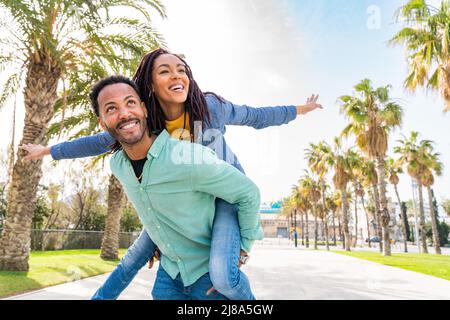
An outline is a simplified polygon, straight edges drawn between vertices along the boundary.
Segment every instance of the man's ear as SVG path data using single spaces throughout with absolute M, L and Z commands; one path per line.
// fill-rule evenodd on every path
M 148 116 L 148 112 L 144 102 L 142 100 L 140 104 L 140 105 L 144 113 L 146 119 Z
M 101 127 L 104 131 L 107 131 L 107 128 L 104 122 L 100 116 L 98 119 L 98 120 Z

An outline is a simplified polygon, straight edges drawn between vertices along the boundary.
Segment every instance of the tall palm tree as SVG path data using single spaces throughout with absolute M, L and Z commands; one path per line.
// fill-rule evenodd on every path
M 334 194 L 330 196 L 327 196 L 326 201 L 326 205 L 329 211 L 330 210 L 332 214 L 332 218 L 333 238 L 333 243 L 335 247 L 336 245 L 336 238 L 337 240 L 336 233 L 336 229 L 335 220 L 336 212 L 338 208 L 338 206 L 335 200 L 335 196 Z
M 110 71 L 126 69 L 145 52 L 144 48 L 154 44 L 159 38 L 152 28 L 149 10 L 153 8 L 164 17 L 164 9 L 159 0 L 26 0 L 0 0 L 0 7 L 8 14 L 1 23 L 3 31 L 1 42 L 8 45 L 2 55 L 0 61 L 0 67 L 15 70 L 7 79 L 0 95 L 0 105 L 4 104 L 11 95 L 23 86 L 25 111 L 25 120 L 21 144 L 47 144 L 47 128 L 54 115 L 55 105 L 59 98 L 58 87 L 64 88 L 67 79 L 90 79 L 96 65 L 120 66 Z M 0 270 L 25 271 L 29 269 L 28 260 L 29 256 L 31 223 L 35 205 L 37 186 L 42 174 L 41 167 L 42 159 L 26 163 L 22 161 L 27 152 L 19 150 L 15 162 L 11 184 L 9 189 L 7 215 L 0 243 Z M 127 7 L 135 11 L 140 18 L 130 18 L 122 16 L 114 16 L 110 9 Z
M 290 236 L 290 226 L 291 228 L 290 219 L 291 213 L 293 206 L 292 207 L 294 200 L 293 202 L 292 196 L 290 197 L 284 197 L 282 200 L 281 207 L 280 216 L 285 217 L 287 218 L 288 224 L 288 234 L 289 240 L 291 239 Z
M 349 150 L 347 154 L 350 170 L 349 170 L 351 182 L 352 182 L 354 198 L 354 205 L 355 223 L 354 227 L 355 233 L 355 241 L 353 241 L 353 245 L 355 248 L 357 244 L 358 234 L 358 211 L 357 202 L 360 191 L 359 188 L 359 180 L 362 175 L 362 171 L 363 159 L 361 155 L 357 152 L 353 150 Z
M 334 160 L 333 162 L 334 170 L 333 183 L 336 189 L 340 190 L 341 200 L 341 213 L 343 224 L 344 242 L 345 250 L 350 252 L 350 238 L 348 216 L 348 206 L 349 208 L 347 193 L 347 185 L 351 178 L 351 174 L 349 173 L 351 169 L 346 154 L 342 152 L 341 142 L 339 138 L 334 138 L 334 145 L 333 156 Z
M 292 187 L 291 198 L 293 199 L 292 203 L 294 203 L 297 210 L 300 214 L 301 222 L 301 229 L 302 245 L 305 245 L 305 235 L 306 237 L 306 247 L 309 248 L 309 230 L 308 225 L 309 221 L 308 216 L 308 212 L 311 208 L 311 205 L 309 201 L 305 195 L 304 197 L 304 193 L 299 186 L 295 185 Z M 303 217 L 306 216 L 306 226 L 305 226 Z
M 421 161 L 425 164 L 426 168 L 421 178 L 421 182 L 423 186 L 427 188 L 429 200 L 430 215 L 431 221 L 433 240 L 434 245 L 436 254 L 441 254 L 440 242 L 437 221 L 436 213 L 434 209 L 433 200 L 433 196 L 432 192 L 431 187 L 434 183 L 434 179 L 433 172 L 439 176 L 442 174 L 442 164 L 439 160 L 439 153 L 432 153 L 432 148 L 430 145 L 430 149 L 424 151 L 422 154 Z
M 432 142 L 429 140 L 424 140 L 418 141 L 418 132 L 412 131 L 409 138 L 403 136 L 403 140 L 398 140 L 399 145 L 394 148 L 394 152 L 400 155 L 398 160 L 399 164 L 403 166 L 406 165 L 408 174 L 414 179 L 418 187 L 419 199 L 420 239 L 423 253 L 428 253 L 426 234 L 425 217 L 424 209 L 423 192 L 422 188 L 424 175 L 427 168 L 423 162 L 426 150 L 432 149 Z
M 364 79 L 354 87 L 356 91 L 355 96 L 342 96 L 339 98 L 341 105 L 341 112 L 344 113 L 350 122 L 348 126 L 343 130 L 342 135 L 347 136 L 351 134 L 355 136 L 358 147 L 371 159 L 376 160 L 379 180 L 380 206 L 381 212 L 381 220 L 383 228 L 383 240 L 384 249 L 383 253 L 387 256 L 391 255 L 389 222 L 390 218 L 387 202 L 386 191 L 386 186 L 385 159 L 388 146 L 388 136 L 393 129 L 400 126 L 402 119 L 402 111 L 401 107 L 390 99 L 389 94 L 390 86 L 380 87 L 376 89 L 373 88 L 370 80 Z
M 372 198 L 373 206 L 375 210 L 374 212 L 374 216 L 376 223 L 376 232 L 379 239 L 379 248 L 380 252 L 383 252 L 383 247 L 382 242 L 383 236 L 381 218 L 380 202 L 380 198 L 378 188 L 378 181 L 379 181 L 375 163 L 374 161 L 366 160 L 362 166 L 362 173 L 364 178 L 363 180 L 366 185 L 370 186 L 371 191 L 370 194 Z
M 314 249 L 318 249 L 318 222 L 317 217 L 318 219 L 317 208 L 317 203 L 321 196 L 320 191 L 320 187 L 319 183 L 316 179 L 311 172 L 304 170 L 306 171 L 299 181 L 300 191 L 304 197 L 306 197 L 311 204 L 312 213 L 314 217 Z
M 425 0 L 409 0 L 406 4 L 400 7 L 397 11 L 397 19 L 402 19 L 406 25 L 390 40 L 390 44 L 396 45 L 400 44 L 404 45 L 408 56 L 407 60 L 409 69 L 409 73 L 404 83 L 405 88 L 413 91 L 419 86 L 426 86 L 426 88 L 440 91 L 445 103 L 445 111 L 450 111 L 450 2 L 447 0 L 443 0 L 438 8 L 428 5 Z
M 401 165 L 392 158 L 388 158 L 386 162 L 387 169 L 389 177 L 389 181 L 394 187 L 401 214 L 402 224 L 402 231 L 404 242 L 404 252 L 408 252 L 407 245 L 407 234 L 405 222 L 406 220 L 406 215 L 404 211 L 403 211 L 401 207 L 401 203 L 402 203 L 400 198 L 397 186 L 399 182 L 399 177 L 398 175 L 403 173 L 403 171 Z
M 318 175 L 320 186 L 320 190 L 322 197 L 322 206 L 324 209 L 324 213 L 326 213 L 326 207 L 327 209 L 326 200 L 325 190 L 326 182 L 325 177 L 332 165 L 334 160 L 332 150 L 330 146 L 324 141 L 322 141 L 317 144 L 310 143 L 310 147 L 305 150 L 305 156 L 311 169 L 314 173 Z M 327 219 L 323 219 L 325 220 L 326 245 L 326 249 L 329 250 L 328 235 L 328 230 Z

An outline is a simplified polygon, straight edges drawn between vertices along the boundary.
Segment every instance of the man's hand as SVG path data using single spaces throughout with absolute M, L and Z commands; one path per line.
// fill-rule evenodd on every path
M 45 156 L 50 154 L 50 147 L 45 147 L 41 145 L 30 144 L 26 144 L 19 146 L 19 148 L 20 149 L 27 151 L 29 154 L 22 159 L 27 161 L 31 160 L 35 160 L 43 158 Z
M 317 103 L 317 102 L 319 95 L 315 95 L 313 94 L 312 96 L 308 98 L 306 104 L 297 106 L 297 115 L 303 115 L 308 113 L 318 108 L 323 109 L 322 105 Z

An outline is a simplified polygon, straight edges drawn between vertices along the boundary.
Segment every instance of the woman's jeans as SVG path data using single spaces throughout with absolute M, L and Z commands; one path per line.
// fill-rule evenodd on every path
M 209 269 L 209 277 L 215 289 L 228 298 L 234 300 L 254 300 L 255 298 L 251 290 L 249 281 L 245 274 L 238 267 L 238 260 L 240 253 L 240 232 L 237 214 L 237 206 L 228 203 L 221 199 L 216 199 L 215 208 L 215 217 L 213 225 Z M 144 229 L 138 238 L 129 249 L 106 281 L 97 291 L 92 298 L 93 300 L 112 299 L 117 299 L 120 294 L 128 285 L 138 272 L 147 262 L 153 255 L 157 248 Z M 172 299 L 162 294 L 158 294 L 158 299 Z M 157 277 L 155 285 L 155 287 L 159 280 Z

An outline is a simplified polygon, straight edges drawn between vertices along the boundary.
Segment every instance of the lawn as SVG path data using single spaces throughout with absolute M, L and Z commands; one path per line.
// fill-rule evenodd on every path
M 378 263 L 394 267 L 396 267 L 425 274 L 445 279 L 450 281 L 450 255 L 421 254 L 399 253 L 393 253 L 391 257 L 384 256 L 377 252 L 354 251 L 350 252 L 340 251 L 333 251 L 333 252 Z
M 22 293 L 29 291 L 84 278 L 110 272 L 114 268 L 118 261 L 105 261 L 100 258 L 100 250 L 62 250 L 55 251 L 31 252 L 29 262 L 30 267 L 28 272 L 14 272 L 0 271 L 0 298 Z M 122 256 L 126 250 L 124 249 L 119 251 L 119 255 Z

